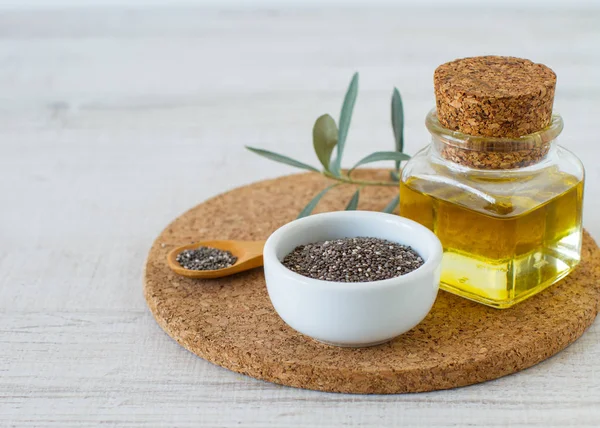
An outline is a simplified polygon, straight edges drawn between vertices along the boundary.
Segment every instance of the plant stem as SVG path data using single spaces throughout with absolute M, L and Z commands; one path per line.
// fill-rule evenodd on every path
M 359 180 L 353 179 L 348 176 L 342 175 L 336 176 L 329 172 L 323 170 L 322 174 L 331 179 L 344 183 L 356 185 L 367 186 L 393 186 L 395 187 L 399 185 L 399 183 L 390 181 L 381 181 Z

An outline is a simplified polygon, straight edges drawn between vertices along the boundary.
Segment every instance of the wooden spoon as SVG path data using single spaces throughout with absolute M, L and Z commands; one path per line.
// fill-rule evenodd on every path
M 225 240 L 214 240 L 212 241 L 203 241 L 179 247 L 174 249 L 167 254 L 167 261 L 169 266 L 176 274 L 192 278 L 202 278 L 206 279 L 213 278 L 219 278 L 255 268 L 263 265 L 263 248 L 266 241 L 247 241 Z M 192 270 L 182 267 L 176 259 L 178 254 L 185 250 L 192 249 L 196 249 L 203 246 L 215 248 L 231 252 L 237 259 L 236 263 L 230 267 L 216 270 Z

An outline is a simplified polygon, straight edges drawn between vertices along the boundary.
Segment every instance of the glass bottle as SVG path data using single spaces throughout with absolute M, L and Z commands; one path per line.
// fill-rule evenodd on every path
M 567 275 L 580 261 L 582 237 L 582 209 L 584 174 L 583 166 L 577 157 L 557 144 L 557 139 L 563 128 L 561 116 L 553 115 L 548 125 L 541 130 L 516 137 L 473 136 L 441 125 L 437 112 L 433 110 L 427 115 L 426 125 L 432 136 L 431 144 L 415 155 L 403 168 L 400 187 L 400 215 L 410 218 L 430 228 L 440 239 L 444 248 L 441 283 L 442 289 L 496 308 L 507 308 L 539 292 Z

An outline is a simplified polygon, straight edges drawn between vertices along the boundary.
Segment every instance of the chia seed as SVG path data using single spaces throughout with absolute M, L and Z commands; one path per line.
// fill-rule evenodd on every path
M 198 247 L 200 248 L 189 250 L 185 250 L 178 254 L 176 258 L 177 261 L 183 268 L 191 270 L 216 270 L 230 267 L 237 262 L 237 257 L 233 256 L 231 252 L 209 247 Z
M 342 282 L 368 282 L 388 279 L 400 276 L 413 271 L 423 265 L 424 261 L 421 256 L 410 247 L 382 239 L 365 237 L 357 237 L 312 243 L 296 247 L 292 252 L 285 256 L 282 262 L 289 269 L 301 275 L 315 279 Z

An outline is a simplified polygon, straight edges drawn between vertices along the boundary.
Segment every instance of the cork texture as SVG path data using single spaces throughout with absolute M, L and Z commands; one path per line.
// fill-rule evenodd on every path
M 550 144 L 546 143 L 530 149 L 517 150 L 511 151 L 493 151 L 489 148 L 483 149 L 476 149 L 472 146 L 467 148 L 447 145 L 441 149 L 441 153 L 442 157 L 453 162 L 472 168 L 493 170 L 524 168 L 536 164 L 546 156 L 550 148 Z
M 497 56 L 478 57 L 459 59 L 439 66 L 434 72 L 434 86 L 437 116 L 442 126 L 468 135 L 501 138 L 516 138 L 542 130 L 551 123 L 556 81 L 556 74 L 548 67 L 525 59 Z M 496 152 L 493 146 L 487 147 L 479 145 L 471 147 L 447 147 L 441 154 L 448 159 L 474 168 L 489 169 L 509 169 L 528 166 L 537 162 L 548 153 L 549 144 L 542 144 L 538 147 L 521 149 L 516 147 L 513 153 Z
M 205 239 L 229 239 L 262 240 L 280 226 L 292 220 L 311 198 L 328 184 L 328 179 L 309 172 L 257 183 L 222 194 L 195 207 L 171 223 L 154 242 L 147 259 L 144 276 L 144 292 L 147 303 L 158 324 L 176 341 L 191 352 L 219 366 L 260 379 L 294 387 L 334 392 L 383 394 L 428 391 L 457 387 L 490 380 L 527 368 L 555 354 L 577 339 L 593 321 L 598 311 L 600 298 L 600 251 L 588 234 L 584 238 L 583 261 L 570 276 L 541 293 L 510 309 L 502 310 L 493 309 L 441 291 L 430 314 L 414 329 L 388 343 L 370 348 L 340 348 L 319 343 L 291 329 L 276 314 L 267 295 L 262 268 L 215 280 L 195 280 L 175 275 L 167 266 L 166 254 L 177 246 Z M 381 210 L 398 190 L 394 188 L 364 188 L 358 209 Z M 327 194 L 315 211 L 319 212 L 343 209 L 355 189 L 341 185 Z M 357 174 L 372 179 L 387 180 L 388 171 L 367 171 Z

